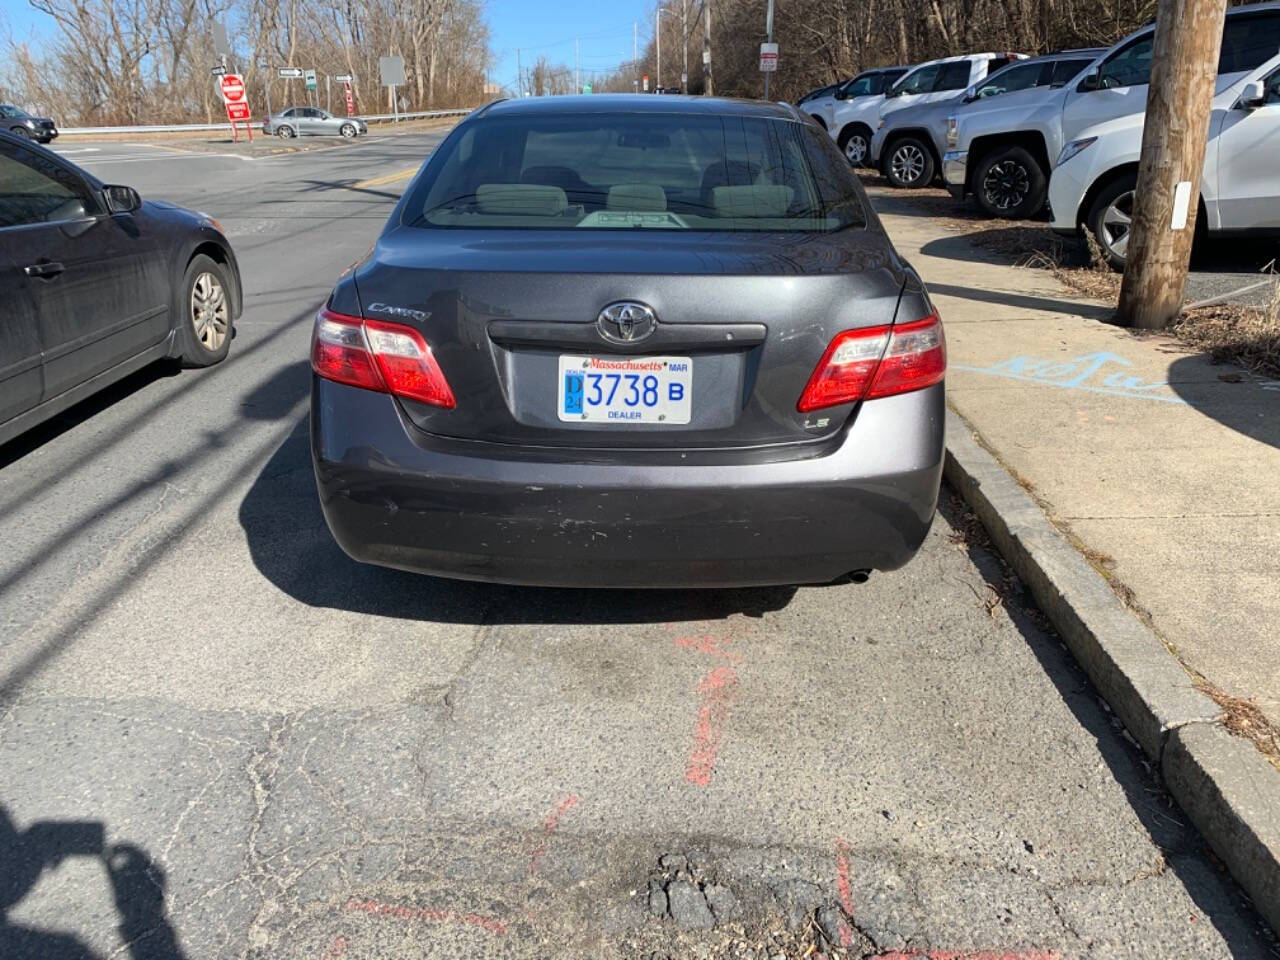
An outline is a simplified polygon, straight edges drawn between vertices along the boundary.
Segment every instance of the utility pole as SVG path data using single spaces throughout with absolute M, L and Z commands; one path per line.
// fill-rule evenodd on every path
M 659 0 L 656 10 L 655 24 L 656 42 L 657 47 L 656 52 L 656 66 L 655 77 L 656 81 L 655 86 L 658 90 L 662 87 L 661 76 L 661 34 L 662 2 Z
M 575 37 L 575 94 L 581 93 L 579 58 L 579 38 Z
M 682 0 L 681 9 L 682 58 L 681 93 L 687 95 L 688 61 L 688 37 L 687 22 L 688 0 Z
M 767 42 L 773 43 L 774 0 L 768 0 L 766 19 L 766 26 Z M 766 71 L 764 74 L 764 98 L 767 102 L 770 98 L 769 90 L 770 86 L 770 72 Z
M 1126 253 L 1126 264 L 1116 318 L 1123 325 L 1151 329 L 1162 329 L 1181 312 L 1190 256 L 1227 0 L 1159 0 L 1145 124 Z
M 710 96 L 714 95 L 712 76 L 711 41 L 712 0 L 703 0 L 704 36 L 703 49 L 704 79 L 705 77 L 704 90 L 705 95 Z
M 633 90 L 638 92 L 639 86 L 638 61 L 638 22 L 633 21 Z
M 520 57 L 520 48 L 517 48 L 517 99 L 523 99 L 523 78 Z

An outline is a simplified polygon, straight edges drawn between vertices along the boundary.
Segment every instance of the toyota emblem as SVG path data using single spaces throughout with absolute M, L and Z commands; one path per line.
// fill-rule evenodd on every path
M 634 343 L 645 339 L 653 333 L 657 325 L 657 319 L 652 309 L 645 304 L 631 301 L 620 301 L 608 305 L 600 313 L 597 319 L 597 329 L 605 340 L 615 343 Z

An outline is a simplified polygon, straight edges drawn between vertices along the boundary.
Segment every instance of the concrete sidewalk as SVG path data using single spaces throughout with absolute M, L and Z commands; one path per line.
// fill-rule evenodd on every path
M 1280 386 L 1248 375 L 1234 366 L 1215 365 L 1166 336 L 1138 335 L 1098 322 L 1110 308 L 1071 298 L 1047 272 L 994 264 L 986 253 L 923 212 L 911 197 L 872 187 L 873 201 L 899 249 L 921 272 L 947 326 L 949 403 L 1153 630 L 1192 673 L 1231 697 L 1253 701 L 1274 724 L 1280 724 Z

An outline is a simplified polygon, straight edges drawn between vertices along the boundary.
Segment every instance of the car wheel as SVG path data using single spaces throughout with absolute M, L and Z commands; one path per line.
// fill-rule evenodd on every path
M 844 130 L 840 135 L 838 145 L 846 158 L 855 168 L 865 165 L 869 149 L 870 137 L 867 131 L 860 127 L 851 127 Z
M 26 127 L 16 126 L 11 128 L 10 132 L 19 137 L 25 139 L 31 139 L 31 134 Z
M 976 199 L 984 211 L 995 218 L 1025 219 L 1035 214 L 1043 205 L 1046 194 L 1046 178 L 1040 166 L 1029 152 L 1021 147 L 1012 146 L 990 153 L 977 168 L 973 184 Z
M 929 185 L 933 181 L 935 165 L 932 154 L 928 146 L 915 137 L 908 137 L 897 141 L 890 148 L 885 159 L 883 172 L 893 186 L 901 188 L 917 188 Z
M 341 136 L 346 139 L 352 139 L 357 136 L 358 132 L 354 124 L 348 123 L 344 123 L 340 129 Z
M 1087 224 L 1108 263 L 1116 270 L 1123 271 L 1127 260 L 1127 246 L 1129 241 L 1137 174 L 1129 173 L 1114 180 L 1097 195 L 1090 210 Z
M 225 267 L 204 254 L 193 258 L 186 271 L 178 299 L 179 310 L 177 331 L 181 362 L 187 367 L 205 367 L 221 361 L 227 356 L 232 338 L 232 292 Z
M 281 125 L 277 131 L 277 136 L 283 139 L 288 139 L 293 138 L 296 134 L 292 127 L 285 125 Z

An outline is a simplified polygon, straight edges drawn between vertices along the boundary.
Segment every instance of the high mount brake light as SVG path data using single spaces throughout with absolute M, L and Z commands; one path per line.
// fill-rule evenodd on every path
M 797 410 L 803 413 L 818 409 L 914 391 L 940 382 L 946 373 L 945 343 L 941 322 L 935 313 L 921 319 L 892 326 L 877 326 L 845 331 L 833 338 L 805 388 L 797 404 Z
M 455 397 L 429 346 L 417 330 L 406 325 L 345 315 L 324 308 L 317 315 L 313 335 L 311 361 L 314 372 L 322 378 L 445 408 L 455 408 Z

